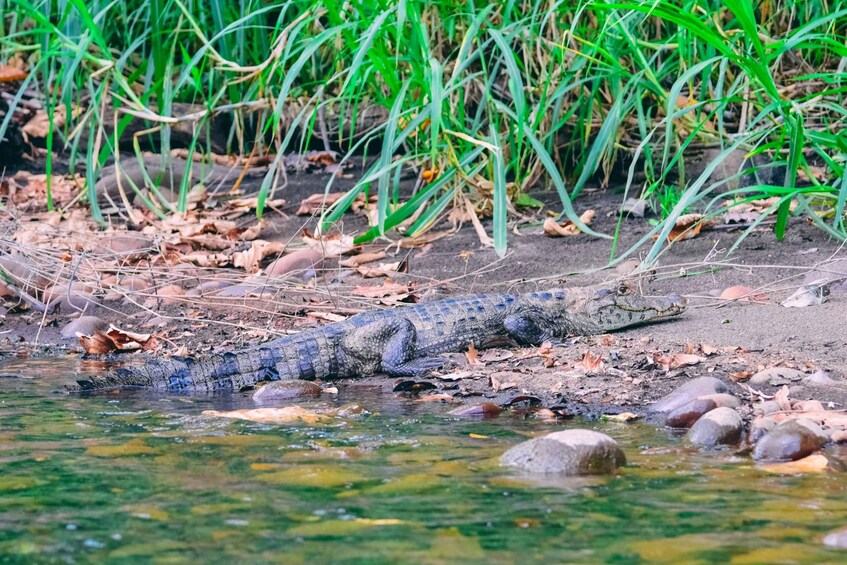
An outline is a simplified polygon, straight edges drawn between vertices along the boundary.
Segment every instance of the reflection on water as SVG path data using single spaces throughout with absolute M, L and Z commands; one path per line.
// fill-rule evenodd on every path
M 269 425 L 200 415 L 202 411 L 254 407 L 248 396 L 200 397 L 165 396 L 136 391 L 80 398 L 55 392 L 79 367 L 70 359 L 7 361 L 0 369 L 0 549 L 0 561 L 150 561 L 174 563 L 194 561 L 275 562 L 409 562 L 440 563 L 457 560 L 492 563 L 524 561 L 571 562 L 759 563 L 840 561 L 845 555 L 820 543 L 826 532 L 847 526 L 847 481 L 841 473 L 793 477 L 767 475 L 731 453 L 701 454 L 679 448 L 677 439 L 648 425 L 586 422 L 544 423 L 507 413 L 495 420 L 457 420 L 446 415 L 450 406 L 399 399 L 357 387 L 342 388 L 339 396 L 300 401 L 298 405 L 318 412 L 355 402 L 367 409 L 365 414 L 332 417 L 316 424 Z M 528 478 L 496 465 L 499 453 L 525 438 L 566 426 L 593 426 L 619 440 L 631 463 L 616 477 L 585 479 Z

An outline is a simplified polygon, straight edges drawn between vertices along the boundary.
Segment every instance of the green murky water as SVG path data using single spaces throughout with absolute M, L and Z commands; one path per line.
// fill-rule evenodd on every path
M 371 413 L 330 418 L 315 425 L 296 423 L 270 425 L 200 415 L 202 410 L 253 407 L 248 398 L 183 398 L 134 393 L 84 398 L 52 393 L 75 366 L 63 360 L 7 361 L 0 371 L 21 376 L 0 378 L 0 562 L 233 563 L 413 562 L 684 563 L 843 563 L 847 555 L 820 543 L 825 533 L 847 526 L 847 474 L 834 472 L 812 476 L 770 476 L 730 453 L 705 455 L 682 450 L 677 439 L 648 425 L 584 422 L 544 423 L 507 413 L 493 420 L 455 420 L 446 415 L 448 407 L 348 389 L 336 397 L 297 403 L 317 412 L 356 401 Z M 590 426 L 614 436 L 623 446 L 631 463 L 618 476 L 598 479 L 528 479 L 496 465 L 496 457 L 505 449 L 529 436 L 565 426 Z

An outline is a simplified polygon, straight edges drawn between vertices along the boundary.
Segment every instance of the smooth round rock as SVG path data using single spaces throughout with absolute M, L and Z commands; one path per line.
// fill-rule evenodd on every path
M 774 418 L 765 415 L 757 417 L 751 422 L 748 434 L 748 439 L 751 444 L 755 444 L 756 443 L 769 432 L 776 428 L 778 424 Z
M 309 381 L 299 380 L 281 380 L 270 382 L 259 388 L 254 392 L 252 397 L 255 402 L 260 403 L 265 403 L 274 402 L 280 400 L 304 397 L 313 397 L 321 395 L 322 391 L 320 386 Z
M 835 382 L 827 371 L 819 370 L 814 373 L 804 378 L 802 381 L 805 384 L 830 384 Z
M 795 369 L 780 367 L 770 367 L 755 374 L 747 381 L 751 385 L 768 385 L 781 386 L 781 385 L 799 381 L 806 376 L 803 372 Z
M 711 394 L 698 397 L 701 399 L 713 400 L 716 404 L 717 407 L 739 408 L 742 402 L 734 395 L 726 393 L 717 393 L 715 394 Z
M 847 530 L 842 530 L 840 531 L 832 532 L 826 535 L 823 539 L 823 544 L 829 547 L 843 549 L 847 549 Z
M 714 377 L 700 377 L 687 382 L 649 407 L 651 412 L 668 413 L 678 408 L 699 397 L 708 395 L 728 392 L 728 388 L 726 384 L 720 380 Z
M 500 461 L 502 465 L 516 467 L 534 473 L 556 473 L 571 475 L 608 474 L 626 463 L 625 455 L 615 440 L 604 434 L 592 430 L 577 429 L 555 432 L 517 444 L 502 455 Z
M 74 339 L 80 334 L 88 336 L 92 336 L 97 330 L 104 330 L 109 327 L 109 323 L 99 317 L 93 316 L 82 316 L 72 321 L 62 328 L 60 332 L 64 339 Z
M 767 415 L 782 411 L 782 409 L 778 402 L 772 400 L 768 400 L 755 405 L 753 409 L 754 414 L 758 414 Z
M 707 413 L 694 423 L 686 436 L 689 442 L 700 447 L 713 447 L 719 445 L 727 445 L 736 444 L 740 439 L 743 425 L 742 418 L 734 409 L 727 407 L 719 407 Z
M 823 446 L 827 442 L 827 437 L 819 426 L 807 419 L 801 418 L 799 419 L 785 421 L 763 436 L 756 444 L 752 454 L 753 458 L 757 460 L 791 461 L 800 459 L 812 454 Z
M 697 398 L 669 413 L 665 420 L 665 425 L 674 428 L 689 428 L 705 414 L 717 408 L 716 401 L 706 398 Z

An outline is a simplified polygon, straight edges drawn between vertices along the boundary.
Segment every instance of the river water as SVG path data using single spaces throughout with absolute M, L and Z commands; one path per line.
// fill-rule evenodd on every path
M 524 414 L 507 412 L 494 419 L 458 419 L 447 415 L 450 406 L 398 398 L 361 387 L 343 387 L 339 394 L 296 403 L 306 412 L 325 415 L 319 421 L 266 424 L 202 415 L 203 411 L 254 407 L 248 396 L 178 397 L 131 391 L 87 397 L 62 394 L 60 384 L 79 368 L 72 359 L 13 360 L 3 363 L 0 380 L 0 562 L 231 563 L 411 563 L 532 563 L 838 563 L 847 561 L 847 553 L 822 544 L 825 534 L 847 527 L 847 474 L 840 472 L 794 476 L 770 475 L 731 451 L 702 453 L 684 448 L 674 434 L 650 425 L 584 421 L 543 422 Z M 530 477 L 498 466 L 497 458 L 505 449 L 531 436 L 570 427 L 589 427 L 611 435 L 622 445 L 630 463 L 615 476 L 599 478 Z

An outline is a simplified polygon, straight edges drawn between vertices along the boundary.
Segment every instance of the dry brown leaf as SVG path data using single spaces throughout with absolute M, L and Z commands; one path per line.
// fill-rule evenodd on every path
M 408 285 L 396 283 L 386 280 L 383 285 L 377 286 L 357 286 L 350 293 L 354 295 L 369 298 L 386 298 L 390 297 L 396 301 L 400 301 L 410 296 L 411 290 Z
M 386 257 L 386 251 L 379 251 L 381 252 L 369 253 L 363 253 L 351 256 L 343 260 L 339 261 L 339 265 L 346 267 L 356 268 L 363 264 L 379 260 Z
M 215 416 L 227 418 L 247 420 L 262 423 L 280 424 L 301 421 L 309 425 L 313 425 L 329 419 L 329 416 L 297 406 L 288 406 L 280 408 L 266 408 L 246 409 L 227 411 L 205 410 L 201 413 L 204 415 Z
M 21 81 L 26 79 L 28 75 L 26 71 L 14 66 L 6 64 L 0 64 L 0 83 L 13 82 Z
M 22 128 L 23 133 L 30 138 L 42 139 L 46 138 L 51 128 L 51 123 L 54 129 L 58 129 L 64 126 L 66 121 L 66 105 L 60 105 L 55 107 L 51 121 L 46 110 L 38 110 L 36 113 Z M 74 118 L 78 117 L 83 111 L 83 107 L 76 105 L 72 105 L 72 114 Z
M 505 375 L 496 374 L 492 374 L 488 376 L 490 385 L 495 392 L 498 392 L 517 387 L 517 383 L 510 381 L 505 381 L 501 378 Z M 506 373 L 507 376 L 510 373 Z
M 311 311 L 307 313 L 307 317 L 314 319 L 323 320 L 329 322 L 340 322 L 346 320 L 348 317 L 330 312 L 318 311 Z
M 547 218 L 543 225 L 543 230 L 546 235 L 552 237 L 563 237 L 577 235 L 582 232 L 573 222 L 567 221 L 561 224 L 557 223 L 553 218 Z M 588 209 L 580 215 L 580 220 L 586 225 L 590 225 L 593 221 L 596 215 L 596 211 Z
M 582 359 L 580 363 L 583 369 L 587 372 L 597 372 L 602 371 L 603 367 L 602 355 L 593 356 L 590 351 L 586 350 Z
M 714 221 L 710 221 L 704 220 L 704 214 L 684 214 L 678 218 L 670 232 L 667 238 L 669 242 L 681 241 L 697 237 L 703 228 L 707 229 L 715 225 Z
M 753 375 L 752 371 L 746 370 L 741 370 L 743 371 L 732 372 L 728 375 L 731 380 L 736 383 L 749 378 Z
M 320 252 L 327 258 L 340 256 L 349 253 L 357 248 L 353 240 L 353 236 L 337 234 L 322 236 L 310 233 L 309 231 L 304 229 L 302 238 L 307 246 Z
M 705 357 L 692 354 L 682 353 L 667 355 L 660 352 L 655 352 L 652 356 L 655 363 L 665 372 L 685 366 L 693 365 L 701 362 L 705 360 Z
M 700 345 L 700 349 L 703 354 L 707 356 L 710 356 L 718 353 L 719 349 L 703 341 Z
M 346 192 L 337 192 L 326 194 L 323 193 L 313 194 L 302 200 L 299 209 L 294 213 L 297 215 L 311 215 L 322 211 L 325 207 L 329 207 L 347 194 Z M 364 201 L 364 195 L 360 194 L 356 199 Z
M 468 347 L 468 350 L 465 355 L 470 365 L 484 365 L 486 364 L 479 360 L 479 353 L 473 341 L 471 341 Z
M 789 389 L 787 385 L 783 385 L 783 387 L 774 395 L 774 399 L 779 405 L 781 410 L 786 411 L 791 411 L 792 409 L 791 403 L 789 397 Z
M 98 330 L 91 336 L 79 335 L 78 338 L 82 346 L 88 354 L 104 354 L 116 351 L 151 350 L 157 346 L 157 340 L 150 334 L 146 334 L 130 332 L 111 325 L 106 331 Z
M 386 263 L 380 263 L 374 267 L 366 266 L 359 266 L 356 270 L 365 278 L 370 278 L 387 277 L 399 272 L 403 273 L 408 272 L 408 261 L 396 261 L 398 262 Z
M 494 247 L 494 239 L 488 236 L 477 215 L 472 204 L 466 196 L 464 199 L 466 211 L 471 222 L 476 232 L 481 244 L 486 247 Z
M 250 249 L 232 254 L 233 265 L 237 268 L 242 268 L 249 273 L 255 273 L 259 271 L 259 266 L 262 260 L 269 255 L 282 253 L 285 249 L 285 244 L 280 242 L 270 242 L 262 240 L 256 240 L 251 243 Z
M 420 248 L 430 244 L 433 242 L 453 233 L 453 230 L 443 230 L 439 231 L 434 231 L 423 234 L 413 238 L 405 238 L 400 241 L 400 247 L 405 249 L 416 248 Z
M 819 473 L 825 471 L 828 465 L 828 460 L 823 454 L 814 454 L 795 461 L 763 465 L 759 467 L 764 471 L 776 474 L 788 474 Z

